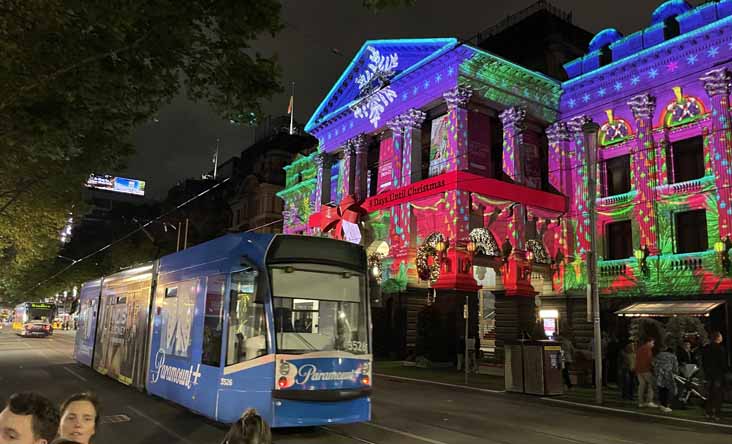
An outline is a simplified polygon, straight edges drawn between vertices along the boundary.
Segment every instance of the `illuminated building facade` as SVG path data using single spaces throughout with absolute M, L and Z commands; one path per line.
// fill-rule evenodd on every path
M 333 236 L 365 245 L 383 293 L 381 315 L 375 316 L 375 343 L 394 343 L 380 352 L 410 355 L 418 349 L 417 324 L 423 305 L 433 307 L 434 341 L 446 340 L 431 359 L 438 360 L 455 351 L 454 338 L 461 336 L 464 298 L 470 300 L 471 335 L 494 339 L 499 361 L 501 343 L 535 331 L 538 308 L 558 310 L 561 322 L 556 326 L 573 331 L 580 345 L 586 344 L 586 254 L 589 244 L 588 198 L 583 125 L 590 120 L 598 123 L 598 256 L 603 309 L 608 313 L 642 300 L 724 300 L 732 289 L 729 254 L 732 232 L 732 166 L 729 95 L 732 52 L 732 0 L 709 3 L 693 8 L 683 1 L 668 1 L 655 10 L 650 27 L 625 37 L 611 28 L 595 35 L 585 56 L 564 65 L 569 79 L 562 83 L 454 39 L 367 41 L 304 128 L 319 140 L 318 151 L 287 166 L 287 185 L 279 195 L 284 199 L 285 232 Z M 723 310 L 711 313 L 720 328 L 729 323 Z M 487 318 L 493 319 L 491 336 L 482 329 Z
M 588 54 L 564 65 L 570 79 L 563 83 L 559 121 L 548 128 L 550 183 L 569 198 L 563 261 L 560 272 L 565 302 L 543 300 L 544 304 L 556 305 L 568 321 L 581 324 L 586 316 L 584 302 L 587 279 L 584 257 L 589 245 L 585 149 L 581 126 L 590 119 L 600 126 L 597 152 L 598 172 L 597 221 L 599 268 L 604 328 L 628 331 L 626 323 L 614 313 L 634 302 L 661 302 L 655 306 L 636 306 L 635 314 L 668 317 L 671 302 L 711 301 L 707 308 L 729 300 L 732 284 L 729 259 L 732 231 L 732 142 L 729 97 L 732 68 L 732 1 L 710 2 L 694 8 L 684 1 L 666 1 L 655 10 L 649 27 L 625 37 L 613 29 L 602 30 L 591 41 Z M 708 327 L 728 329 L 729 321 L 725 303 L 709 313 Z M 701 310 L 690 305 L 687 310 Z

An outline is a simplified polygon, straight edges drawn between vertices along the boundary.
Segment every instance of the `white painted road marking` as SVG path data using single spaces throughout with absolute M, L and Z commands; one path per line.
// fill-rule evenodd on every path
M 194 444 L 193 442 L 180 435 L 162 424 L 156 420 L 135 408 L 129 405 L 125 406 L 133 412 L 139 416 L 146 419 L 153 424 L 170 435 L 176 438 L 178 442 L 182 442 L 190 444 Z
M 362 424 L 364 425 L 376 428 L 387 431 L 407 437 L 414 439 L 432 444 L 447 444 L 447 443 L 418 435 L 384 426 L 378 424 L 372 423 L 367 422 Z
M 506 392 L 502 390 L 497 390 L 481 388 L 463 385 L 439 382 L 420 379 L 411 378 L 377 373 L 374 373 L 374 376 L 383 377 L 383 378 L 413 382 L 424 384 L 428 384 L 444 386 L 454 388 L 458 388 L 488 393 L 501 394 Z
M 88 379 L 80 375 L 74 371 L 69 368 L 64 366 L 65 367 L 61 367 L 69 373 L 81 380 L 81 381 L 86 382 L 87 380 Z

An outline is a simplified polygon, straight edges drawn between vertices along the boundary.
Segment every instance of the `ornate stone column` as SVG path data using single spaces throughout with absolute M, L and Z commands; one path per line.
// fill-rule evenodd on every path
M 402 170 L 400 183 L 404 186 L 415 182 L 421 178 L 422 163 L 421 154 L 421 127 L 426 117 L 426 113 L 416 109 L 411 109 L 400 117 L 404 133 L 402 158 L 403 158 Z
M 704 84 L 705 89 L 710 98 L 712 112 L 711 125 L 711 134 L 709 138 L 709 143 L 713 173 L 717 190 L 717 200 L 719 219 L 718 223 L 720 239 L 732 235 L 732 192 L 730 188 L 732 184 L 732 132 L 730 120 L 729 101 L 730 87 L 732 76 L 726 68 L 720 68 L 708 72 L 700 79 Z
M 393 151 L 392 162 L 392 188 L 396 189 L 402 186 L 401 180 L 404 161 L 404 149 L 404 125 L 402 121 L 402 116 L 398 116 L 386 123 L 386 124 L 392 134 Z
M 355 155 L 354 195 L 357 201 L 363 201 L 368 195 L 367 182 L 368 164 L 367 166 L 368 146 L 366 136 L 360 135 L 349 140 L 348 144 L 355 150 Z
M 330 201 L 331 175 L 330 173 L 332 157 L 326 153 L 320 152 L 314 158 L 315 163 L 317 170 L 317 174 L 314 205 L 313 212 L 319 212 L 323 203 L 327 203 Z
M 448 128 L 448 167 L 444 170 L 448 172 L 459 170 L 460 171 L 467 170 L 469 166 L 468 151 L 468 111 L 467 107 L 473 90 L 467 86 L 458 86 L 458 87 L 443 94 L 448 110 L 449 127 Z
M 523 169 L 524 165 L 523 152 L 523 134 L 526 128 L 525 117 L 526 119 L 526 109 L 522 107 L 513 107 L 505 110 L 499 115 L 503 128 L 503 170 L 515 183 L 522 184 L 525 182 Z
M 343 167 L 343 197 L 350 195 L 355 195 L 356 169 L 355 147 L 347 142 L 343 147 L 343 156 L 344 160 Z
M 653 138 L 653 119 L 656 103 L 655 97 L 648 94 L 642 94 L 631 98 L 628 102 L 636 121 L 637 132 L 636 137 L 636 145 L 631 150 L 632 174 L 631 181 L 637 191 L 634 209 L 634 219 L 638 222 L 640 234 L 640 247 L 647 246 L 653 255 L 658 253 L 657 229 L 654 190 L 658 184 L 657 173 L 656 149 Z
M 568 196 L 571 192 L 571 181 L 570 150 L 569 146 L 570 138 L 566 123 L 562 122 L 556 122 L 545 129 L 549 144 L 549 182 L 558 190 Z
M 570 142 L 574 148 L 572 157 L 568 163 L 573 174 L 572 185 L 569 196 L 569 204 L 570 212 L 569 217 L 573 219 L 573 223 L 567 227 L 567 247 L 571 257 L 584 259 L 589 247 L 590 240 L 588 204 L 588 171 L 585 156 L 584 135 L 582 129 L 584 124 L 592 120 L 586 116 L 579 116 L 570 120 L 567 124 L 567 128 L 570 134 Z

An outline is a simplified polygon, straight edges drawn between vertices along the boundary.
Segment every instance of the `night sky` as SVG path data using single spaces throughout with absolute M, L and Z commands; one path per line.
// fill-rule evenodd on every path
M 289 83 L 296 82 L 295 119 L 304 124 L 341 74 L 366 39 L 449 37 L 468 38 L 527 6 L 536 0 L 417 0 L 417 5 L 409 8 L 390 9 L 376 14 L 363 9 L 361 0 L 283 0 L 283 17 L 286 27 L 275 39 L 266 39 L 255 43 L 255 48 L 264 54 L 276 53 L 283 69 L 282 81 L 288 92 L 275 97 L 265 105 L 265 112 L 275 115 L 286 114 L 289 97 Z M 179 180 L 200 175 L 209 169 L 217 138 L 220 139 L 220 162 L 237 155 L 253 142 L 253 129 L 235 127 L 217 117 L 208 106 L 190 102 L 181 96 L 160 111 L 158 122 L 145 125 L 134 133 L 133 142 L 137 149 L 124 176 L 146 180 L 149 197 L 160 197 Z M 552 4 L 563 10 L 573 12 L 573 23 L 594 33 L 606 27 L 616 27 L 624 36 L 650 25 L 651 12 L 660 4 L 661 0 L 553 0 Z M 690 1 L 694 6 L 704 1 Z

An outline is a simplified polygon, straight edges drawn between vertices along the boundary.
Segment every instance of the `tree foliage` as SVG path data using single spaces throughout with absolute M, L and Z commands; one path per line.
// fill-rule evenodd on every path
M 416 4 L 416 0 L 363 0 L 363 6 L 368 9 L 377 12 L 389 8 L 405 6 L 412 6 Z
M 149 119 L 182 88 L 195 100 L 206 101 L 223 117 L 235 123 L 249 124 L 260 111 L 260 102 L 279 90 L 279 70 L 274 57 L 265 57 L 252 50 L 250 43 L 262 34 L 275 34 L 281 27 L 279 2 L 275 0 L 148 0 L 144 1 L 32 0 L 5 0 L 0 5 L 0 171 L 0 294 L 18 291 L 31 266 L 44 267 L 39 261 L 56 255 L 59 233 L 70 212 L 82 214 L 81 188 L 89 173 L 118 170 L 132 151 L 127 137 L 134 127 Z

